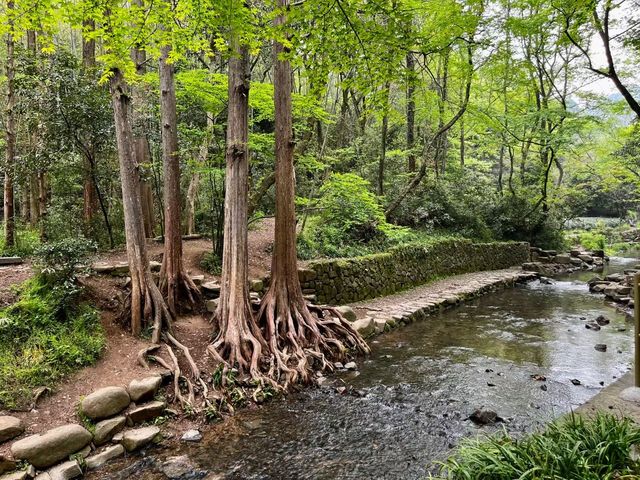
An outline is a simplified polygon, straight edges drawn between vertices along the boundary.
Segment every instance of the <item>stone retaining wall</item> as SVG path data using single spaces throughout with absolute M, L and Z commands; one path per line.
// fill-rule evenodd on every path
M 400 246 L 383 253 L 354 258 L 317 261 L 309 263 L 306 269 L 298 271 L 304 293 L 308 295 L 315 295 L 319 303 L 339 305 L 390 294 L 425 283 L 437 277 L 478 271 L 503 269 L 529 261 L 529 245 L 525 243 L 487 243 L 475 244 L 468 240 L 444 240 L 430 245 L 419 244 Z

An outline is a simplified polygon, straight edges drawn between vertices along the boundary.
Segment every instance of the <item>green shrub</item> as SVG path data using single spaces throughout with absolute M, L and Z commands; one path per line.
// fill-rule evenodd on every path
M 320 189 L 320 197 L 317 205 L 319 213 L 306 222 L 305 229 L 298 239 L 299 257 L 307 259 L 320 256 L 335 257 L 344 257 L 357 256 L 383 250 L 393 245 L 410 239 L 411 234 L 408 229 L 392 225 L 386 222 L 383 210 L 376 196 L 369 191 L 369 182 L 354 174 L 344 174 L 334 173 Z
M 91 364 L 99 355 L 104 345 L 104 338 L 97 310 L 81 300 L 82 289 L 77 285 L 76 278 L 78 267 L 86 261 L 86 255 L 93 247 L 91 243 L 81 240 L 67 240 L 41 247 L 35 262 L 37 274 L 18 289 L 19 297 L 17 302 L 0 311 L 0 409 L 21 407 L 29 404 L 34 387 L 48 386 L 65 375 L 83 366 Z
M 466 440 L 460 447 L 457 454 L 448 460 L 443 466 L 440 478 L 452 480 L 509 480 L 518 479 L 606 480 L 640 478 L 640 464 L 631 458 L 630 451 L 631 447 L 640 443 L 640 430 L 630 419 L 619 419 L 611 415 L 599 415 L 593 419 L 586 419 L 572 414 L 568 419 L 551 424 L 545 431 L 516 439 L 505 434 L 482 440 Z
M 221 260 L 216 254 L 211 252 L 206 252 L 202 257 L 200 264 L 201 268 L 208 273 L 212 275 L 220 275 L 222 266 L 221 264 Z

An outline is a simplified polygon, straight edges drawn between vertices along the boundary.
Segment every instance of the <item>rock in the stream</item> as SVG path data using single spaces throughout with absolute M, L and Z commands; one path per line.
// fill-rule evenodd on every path
M 70 460 L 54 467 L 47 472 L 50 476 L 51 480 L 70 480 L 76 478 L 81 477 L 83 473 L 81 468 L 77 460 Z
M 26 460 L 37 468 L 45 468 L 52 465 L 87 446 L 92 441 L 92 435 L 86 429 L 79 425 L 75 424 L 70 424 L 55 428 L 43 434 L 33 435 L 16 442 L 11 446 L 11 450 L 14 457 L 19 460 Z
M 126 389 L 122 387 L 111 386 L 102 388 L 94 392 L 83 399 L 81 403 L 81 412 L 93 420 L 97 420 L 109 417 L 119 413 L 129 405 L 130 399 Z
M 161 415 L 166 407 L 166 403 L 159 401 L 154 401 L 142 405 L 132 410 L 127 414 L 128 418 L 132 424 L 136 424 L 151 420 Z
M 189 474 L 194 473 L 195 468 L 188 457 L 189 456 L 183 455 L 182 456 L 168 457 L 163 463 L 161 467 L 162 472 L 166 475 L 166 477 L 173 480 L 185 478 Z
M 182 441 L 191 442 L 198 442 L 202 440 L 202 436 L 200 432 L 196 429 L 192 429 L 187 431 L 182 435 L 181 439 Z
M 162 382 L 162 378 L 158 375 L 152 376 L 141 379 L 135 379 L 131 381 L 128 387 L 128 392 L 132 402 L 144 402 L 153 399 L 158 389 Z
M 371 335 L 375 330 L 373 319 L 372 317 L 366 317 L 355 321 L 352 325 L 353 329 L 360 333 L 364 337 Z
M 605 344 L 596 344 L 594 347 L 596 351 L 602 352 L 606 352 L 607 350 L 607 345 Z
M 122 416 L 104 420 L 96 424 L 95 428 L 93 441 L 95 445 L 101 445 L 109 441 L 113 436 L 124 428 L 126 421 L 126 417 Z
M 581 385 L 581 381 L 577 379 L 571 379 L 571 383 L 576 386 L 577 386 Z
M 24 426 L 21 420 L 15 417 L 11 416 L 0 416 L 0 443 L 1 443 L 14 438 L 18 436 L 24 432 Z
M 125 449 L 129 452 L 136 450 L 145 446 L 152 442 L 155 437 L 160 433 L 160 429 L 155 426 L 151 426 L 125 431 L 121 442 Z
M 100 467 L 110 460 L 118 457 L 124 454 L 125 450 L 122 445 L 114 445 L 106 448 L 106 449 L 99 453 L 87 458 L 85 462 L 88 469 L 96 469 Z
M 353 362 L 349 362 L 344 365 L 344 368 L 348 370 L 355 370 L 357 369 L 357 365 L 356 363 L 352 361 Z
M 598 325 L 603 326 L 605 326 L 609 324 L 610 322 L 610 320 L 605 317 L 601 315 L 594 320 L 596 321 Z
M 596 323 L 590 322 L 584 325 L 586 329 L 590 329 L 596 331 L 597 331 L 601 330 L 601 326 Z
M 539 281 L 541 284 L 549 285 L 553 284 L 553 281 L 550 279 L 546 277 L 541 277 L 540 276 Z
M 503 420 L 495 411 L 478 409 L 471 414 L 468 418 L 475 423 L 481 425 L 491 425 L 499 422 L 503 422 Z

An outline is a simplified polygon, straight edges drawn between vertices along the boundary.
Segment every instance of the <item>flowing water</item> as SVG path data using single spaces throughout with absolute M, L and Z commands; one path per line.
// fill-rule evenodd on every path
M 275 401 L 259 409 L 241 411 L 231 419 L 208 430 L 200 444 L 184 446 L 170 455 L 187 454 L 198 468 L 219 474 L 223 479 L 420 479 L 435 471 L 434 462 L 444 459 L 462 438 L 503 429 L 518 433 L 534 429 L 582 404 L 629 369 L 632 349 L 632 324 L 599 296 L 589 294 L 585 282 L 595 274 L 588 272 L 557 279 L 550 286 L 536 282 L 485 297 L 374 339 L 370 357 L 359 362 L 359 371 L 335 375 L 333 385 L 306 390 Z M 476 408 L 494 409 L 505 421 L 494 427 L 478 427 L 467 418 Z M 585 328 L 585 323 L 602 314 L 612 321 L 598 332 Z M 613 258 L 608 270 L 617 271 L 633 266 L 638 260 Z M 143 478 L 165 478 L 147 468 Z M 606 352 L 595 351 L 594 344 L 607 344 Z M 544 375 L 547 381 L 533 380 L 532 375 Z M 342 394 L 335 389 L 341 385 L 348 387 Z

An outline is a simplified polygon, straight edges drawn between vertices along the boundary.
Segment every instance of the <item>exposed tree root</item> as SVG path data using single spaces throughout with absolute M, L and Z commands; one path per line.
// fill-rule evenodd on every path
M 284 390 L 294 383 L 311 383 L 314 371 L 332 370 L 334 362 L 343 361 L 353 354 L 370 352 L 368 345 L 335 308 L 326 306 L 307 305 L 301 294 L 287 295 L 286 289 L 271 288 L 263 299 L 257 317 L 257 321 L 268 347 L 266 351 L 269 358 L 268 377 L 274 379 Z
M 175 275 L 168 275 L 167 272 L 166 262 L 163 261 L 160 273 L 159 289 L 166 299 L 168 309 L 174 317 L 182 306 L 192 308 L 196 306 L 200 296 L 200 291 L 191 278 L 181 266 Z M 181 305 L 177 304 L 179 299 L 187 299 Z
M 134 325 L 152 325 L 152 343 L 160 343 L 162 328 L 171 333 L 173 332 L 172 323 L 173 317 L 169 310 L 160 290 L 156 284 L 150 272 L 147 272 L 143 277 L 144 281 L 140 282 L 131 281 L 131 289 L 124 301 L 124 305 L 120 315 L 121 320 L 125 325 L 128 321 L 132 321 L 132 334 L 139 335 L 138 326 L 134 330 Z

